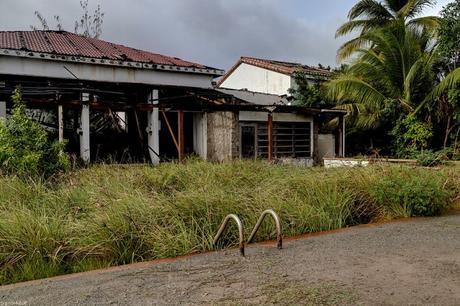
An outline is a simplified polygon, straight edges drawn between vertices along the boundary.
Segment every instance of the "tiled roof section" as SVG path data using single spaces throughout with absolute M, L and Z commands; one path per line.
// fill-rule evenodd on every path
M 153 64 L 205 69 L 210 67 L 176 58 L 140 50 L 112 43 L 97 39 L 90 38 L 63 31 L 0 31 L 0 49 L 7 49 L 27 51 L 81 57 L 87 57 L 99 59 L 107 59 L 137 62 Z
M 280 73 L 287 74 L 291 75 L 297 72 L 303 72 L 310 75 L 315 76 L 330 77 L 331 73 L 329 70 L 305 65 L 298 63 L 287 62 L 279 61 L 249 57 L 241 57 L 241 62 L 275 71 Z
M 309 66 L 298 63 L 287 62 L 249 57 L 241 57 L 237 63 L 231 68 L 228 71 L 218 82 L 218 86 L 224 82 L 229 75 L 231 75 L 236 68 L 243 63 L 266 69 L 288 75 L 292 75 L 297 72 L 303 72 L 314 77 L 327 78 L 331 77 L 333 75 L 329 70 L 316 67 Z

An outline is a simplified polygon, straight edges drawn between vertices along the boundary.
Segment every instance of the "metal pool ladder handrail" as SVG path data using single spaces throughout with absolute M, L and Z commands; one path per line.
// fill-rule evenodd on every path
M 243 225 L 241 221 L 237 215 L 233 214 L 230 214 L 225 217 L 213 241 L 213 245 L 216 245 L 223 232 L 224 232 L 227 227 L 229 222 L 232 218 L 236 223 L 238 227 L 239 235 L 239 244 L 240 254 L 245 257 L 244 246 L 244 234 Z
M 270 215 L 274 218 L 277 234 L 277 247 L 278 249 L 282 249 L 282 236 L 281 225 L 280 220 L 278 216 L 272 209 L 268 209 L 263 212 L 259 218 L 253 230 L 250 235 L 249 239 L 248 240 L 248 244 L 252 242 L 257 232 L 260 227 L 266 216 L 266 215 Z

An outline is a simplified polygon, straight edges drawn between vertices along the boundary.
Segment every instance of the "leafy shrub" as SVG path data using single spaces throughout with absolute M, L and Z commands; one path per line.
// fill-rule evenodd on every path
M 390 169 L 388 174 L 383 176 L 380 180 L 377 180 L 375 185 L 370 191 L 372 197 L 374 197 L 379 206 L 386 210 L 386 214 L 403 216 L 407 217 L 414 216 L 433 216 L 438 215 L 448 207 L 451 193 L 443 187 L 448 178 L 444 174 L 433 172 L 421 171 L 418 169 L 412 169 L 411 173 Z
M 446 147 L 438 152 L 444 156 L 446 160 L 459 161 L 460 161 L 460 150 L 456 149 L 455 148 L 451 146 L 452 147 Z
M 418 151 L 425 149 L 428 147 L 429 140 L 433 137 L 433 133 L 431 127 L 426 123 L 419 120 L 413 116 L 409 116 L 399 120 L 394 128 L 391 133 L 396 139 L 395 144 L 395 151 L 399 157 L 407 157 L 413 155 Z
M 67 155 L 63 153 L 64 145 L 58 142 L 49 140 L 46 130 L 38 123 L 27 116 L 25 110 L 25 106 L 22 100 L 20 89 L 18 87 L 14 92 L 12 98 L 14 104 L 11 117 L 7 120 L 0 120 L 0 169 L 4 172 L 17 174 L 21 176 L 38 175 L 49 176 L 59 171 L 68 169 L 71 164 Z
M 418 165 L 428 167 L 436 166 L 442 164 L 447 157 L 444 152 L 440 151 L 436 152 L 434 152 L 430 150 L 424 150 L 426 151 L 422 151 L 416 155 L 417 163 Z

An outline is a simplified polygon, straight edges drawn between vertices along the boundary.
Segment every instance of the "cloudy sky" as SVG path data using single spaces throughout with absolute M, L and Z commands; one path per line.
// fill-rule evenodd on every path
M 336 28 L 345 21 L 348 11 L 358 0 L 90 0 L 90 5 L 93 10 L 99 3 L 105 13 L 102 39 L 167 55 L 174 56 L 227 70 L 241 55 L 300 62 L 312 65 L 320 63 L 327 65 L 336 65 L 335 55 L 337 48 L 344 41 L 333 38 Z M 53 24 L 52 19 L 53 15 L 61 15 L 65 28 L 72 32 L 74 21 L 81 16 L 78 0 L 1 0 L 0 21 L 0 30 L 28 30 L 31 25 L 40 25 L 34 15 L 34 11 L 38 10 Z M 452 0 L 438 0 L 438 4 L 425 14 L 437 14 L 444 5 Z

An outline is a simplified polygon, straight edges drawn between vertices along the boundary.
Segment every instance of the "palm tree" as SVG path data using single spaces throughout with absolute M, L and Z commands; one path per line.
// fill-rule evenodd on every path
M 431 67 L 436 58 L 435 45 L 429 31 L 408 27 L 402 19 L 383 28 L 363 33 L 361 37 L 371 44 L 373 48 L 363 48 L 356 51 L 357 57 L 345 73 L 341 74 L 326 85 L 327 92 L 330 98 L 338 102 L 341 108 L 349 110 L 354 116 L 356 126 L 367 129 L 377 128 L 382 122 L 385 115 L 389 110 L 403 114 L 412 114 L 420 110 L 422 105 L 432 102 L 448 88 L 452 88 L 460 83 L 460 70 L 454 71 L 435 87 L 435 77 Z
M 336 33 L 336 37 L 343 36 L 355 31 L 360 31 L 360 35 L 342 45 L 338 52 L 338 59 L 343 60 L 347 58 L 358 49 L 370 43 L 365 38 L 365 34 L 371 31 L 382 28 L 395 21 L 402 21 L 410 27 L 421 29 L 425 31 L 435 31 L 439 26 L 441 20 L 437 17 L 432 16 L 422 17 L 418 17 L 426 7 L 433 6 L 436 2 L 435 0 L 385 0 L 381 1 L 373 0 L 361 0 L 349 11 L 348 18 L 349 20 L 338 29 Z

